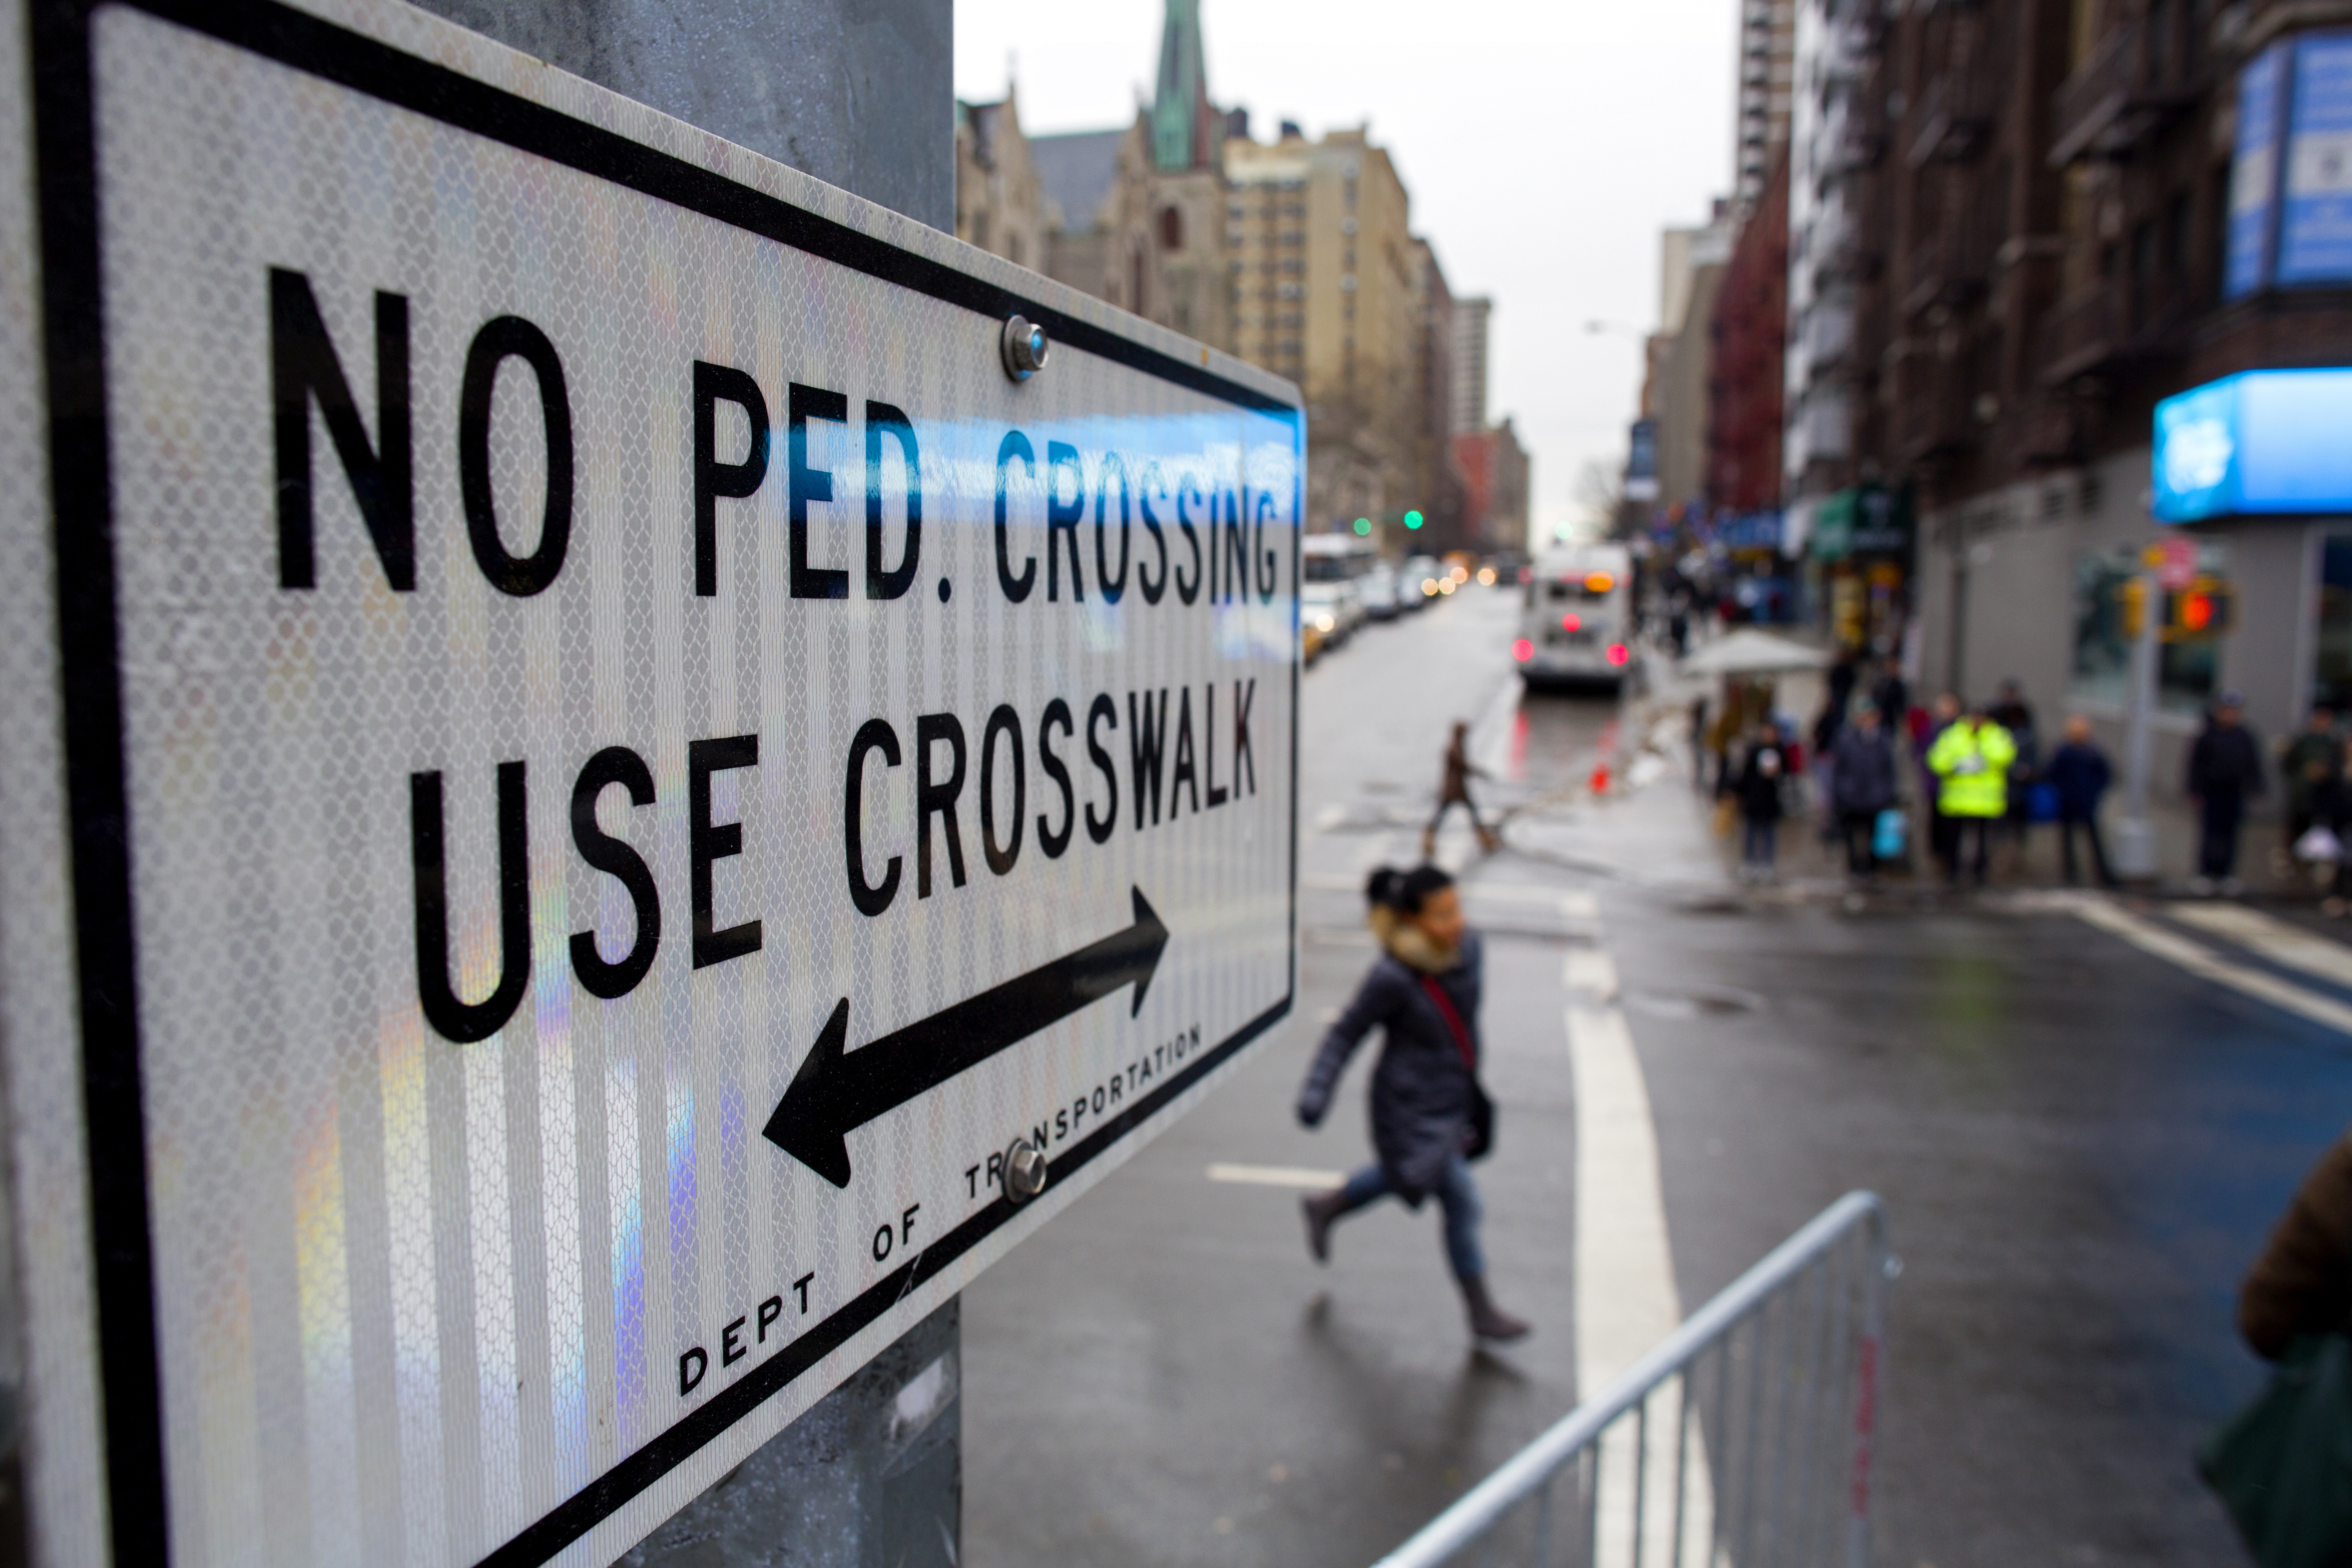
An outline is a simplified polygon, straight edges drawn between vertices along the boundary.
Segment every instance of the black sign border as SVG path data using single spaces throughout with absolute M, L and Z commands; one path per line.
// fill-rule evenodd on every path
M 1043 325 L 1055 342 L 1285 421 L 1302 437 L 1302 410 L 1283 399 L 658 150 L 273 0 L 29 0 L 37 217 L 55 548 L 72 910 L 110 1542 L 115 1562 L 167 1563 L 170 1554 L 138 1016 L 107 415 L 90 23 L 103 5 L 122 5 L 339 85 L 994 320 L 1018 312 Z M 543 1563 L 588 1532 L 1012 1219 L 1020 1210 L 1002 1196 L 693 1410 L 480 1561 L 488 1568 Z M 1288 992 L 1277 1002 L 1054 1161 L 1057 1179 L 1090 1163 L 1286 1016 L 1296 1001 L 1299 663 L 1291 659 L 1291 812 Z M 1294 480 L 1293 531 L 1300 529 L 1298 481 Z

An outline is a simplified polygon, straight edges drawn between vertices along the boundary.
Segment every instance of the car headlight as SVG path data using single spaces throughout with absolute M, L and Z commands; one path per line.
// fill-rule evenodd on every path
M 1328 635 L 1336 626 L 1336 618 L 1330 613 L 1318 613 L 1314 619 L 1314 624 L 1318 631 Z

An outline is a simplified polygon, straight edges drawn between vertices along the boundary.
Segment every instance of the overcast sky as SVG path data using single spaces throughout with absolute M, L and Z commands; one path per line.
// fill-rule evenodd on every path
M 1433 243 L 1454 291 L 1495 298 L 1489 416 L 1511 415 L 1533 458 L 1538 537 L 1579 516 L 1577 475 L 1591 458 L 1620 462 L 1639 384 L 1640 349 L 1623 329 L 1647 330 L 1657 319 L 1657 229 L 1700 220 L 1730 182 L 1737 0 L 1202 0 L 1210 92 L 1218 104 L 1249 109 L 1255 136 L 1269 140 L 1281 118 L 1298 120 L 1309 135 L 1365 122 L 1395 161 L 1412 195 L 1413 227 Z M 1010 69 L 1017 69 L 1024 129 L 1037 133 L 1124 125 L 1155 75 L 1162 0 L 955 0 L 957 94 L 974 100 L 1002 97 Z M 1597 336 L 1585 329 L 1596 318 L 1612 329 Z

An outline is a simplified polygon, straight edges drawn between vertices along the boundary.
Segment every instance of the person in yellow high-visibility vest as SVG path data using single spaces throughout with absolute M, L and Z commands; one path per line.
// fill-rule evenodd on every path
M 1971 830 L 1975 836 L 1974 880 L 1982 886 L 1989 869 L 1989 832 L 1990 825 L 2002 819 L 2008 809 L 2009 771 L 2017 755 L 2017 744 L 2008 731 L 1991 720 L 1981 705 L 1946 728 L 1932 745 L 1926 759 L 1927 768 L 1939 779 L 1937 809 L 1952 825 L 1946 870 L 1948 882 L 1958 882 L 1963 847 Z

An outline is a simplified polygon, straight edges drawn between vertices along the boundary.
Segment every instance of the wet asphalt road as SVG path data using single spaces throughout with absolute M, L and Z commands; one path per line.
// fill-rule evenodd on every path
M 1875 1560 L 1905 1568 L 2086 1563 L 2235 1564 L 2244 1560 L 2189 1467 L 2189 1447 L 2260 1384 L 2229 1322 L 2235 1283 L 2302 1172 L 2352 1113 L 2352 1040 L 2151 955 L 2065 911 L 2010 900 L 1944 909 L 1901 900 L 1844 910 L 1810 845 L 1790 853 L 1788 891 L 1744 898 L 1725 875 L 1700 803 L 1672 775 L 1617 801 L 1570 801 L 1620 708 L 1605 697 L 1520 697 L 1507 661 L 1517 596 L 1474 589 L 1409 621 L 1366 629 L 1305 678 L 1300 1002 L 1293 1024 L 1188 1117 L 964 1296 L 965 1560 L 982 1568 L 1060 1563 L 1368 1564 L 1576 1403 L 1574 1108 L 1564 1026 L 1563 955 L 1596 944 L 1613 957 L 1653 1110 L 1675 1284 L 1693 1309 L 1843 1190 L 1866 1185 L 1885 1195 L 1906 1269 L 1891 1298 Z M 1507 851 L 1479 859 L 1459 818 L 1441 845 L 1489 940 L 1485 1042 L 1502 1121 L 1498 1152 L 1479 1168 L 1496 1296 L 1538 1326 L 1520 1346 L 1472 1352 L 1442 1259 L 1435 1215 L 1385 1205 L 1343 1225 L 1328 1270 L 1305 1257 L 1294 1190 L 1208 1179 L 1212 1163 L 1344 1171 L 1364 1159 L 1369 1044 L 1321 1132 L 1299 1130 L 1288 1109 L 1322 1020 L 1345 999 L 1372 955 L 1355 889 L 1369 865 L 1413 859 L 1447 724 L 1471 719 L 1496 803 L 1523 803 Z M 2200 936 L 2233 963 L 2352 1003 L 2344 990 Z M 1583 893 L 1598 918 L 1563 921 L 1559 896 Z

